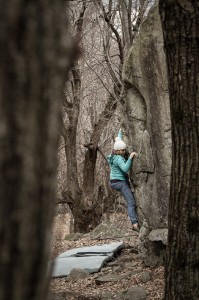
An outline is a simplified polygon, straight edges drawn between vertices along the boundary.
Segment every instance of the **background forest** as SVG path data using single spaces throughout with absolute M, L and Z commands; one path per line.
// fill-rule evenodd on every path
M 59 202 L 64 202 L 68 204 L 74 218 L 74 230 L 82 232 L 86 232 L 89 228 L 97 225 L 106 211 L 112 209 L 115 202 L 115 198 L 108 185 L 109 170 L 105 157 L 111 150 L 115 138 L 122 123 L 121 103 L 126 95 L 125 83 L 122 78 L 122 72 L 124 61 L 130 47 L 139 31 L 139 27 L 146 16 L 153 1 L 72 1 L 69 6 L 69 23 L 73 37 L 78 43 L 79 57 L 74 61 L 65 90 L 65 98 L 62 110 L 62 136 L 59 153 L 59 162 L 58 184 Z
M 162 0 L 156 1 L 132 0 L 93 0 L 51 1 L 47 0 L 27 1 L 0 0 L 0 201 L 0 300 L 48 300 L 77 299 L 81 300 L 108 299 L 133 299 L 198 300 L 199 290 L 199 190 L 199 124 L 198 120 L 199 80 L 199 0 Z M 109 243 L 122 240 L 124 247 L 118 257 L 97 274 L 89 276 L 80 270 L 76 273 L 61 279 L 51 279 L 51 260 L 62 251 L 80 246 Z M 123 131 L 124 139 L 130 151 L 135 150 L 138 155 L 129 174 L 136 200 L 140 226 L 139 234 L 134 234 L 129 226 L 125 202 L 108 185 L 108 167 L 105 157 L 111 150 L 119 128 Z M 59 216 L 67 227 L 68 235 L 61 229 L 61 236 L 57 235 L 54 224 Z M 103 225 L 107 230 L 105 234 Z

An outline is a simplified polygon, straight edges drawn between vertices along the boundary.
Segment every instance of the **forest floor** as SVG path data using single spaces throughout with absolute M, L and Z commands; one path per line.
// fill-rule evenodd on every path
M 136 253 L 135 248 L 138 242 L 138 234 L 131 229 L 130 223 L 128 223 L 126 216 L 121 216 L 117 217 L 114 226 L 121 228 L 123 226 L 126 232 L 124 237 L 117 239 L 105 238 L 107 239 L 96 238 L 85 236 L 76 241 L 72 240 L 66 240 L 65 237 L 68 233 L 68 227 L 65 221 L 61 220 L 58 218 L 55 220 L 51 250 L 51 259 L 68 250 L 80 247 L 95 245 L 107 244 L 119 241 L 124 241 L 125 246 L 119 255 L 115 258 L 114 262 L 118 263 L 119 268 L 113 268 L 109 267 L 108 263 L 97 273 L 91 274 L 87 277 L 83 279 L 71 278 L 66 277 L 62 278 L 52 278 L 50 284 L 50 296 L 49 300 L 60 300 L 65 299 L 70 300 L 103 299 L 114 299 L 114 294 L 117 300 L 118 298 L 118 293 L 124 291 L 133 286 L 143 287 L 146 291 L 147 295 L 146 300 L 158 300 L 163 299 L 164 281 L 164 267 L 159 267 L 153 268 L 145 266 L 139 257 L 138 253 Z M 126 278 L 124 275 L 124 279 L 112 282 L 104 282 L 103 284 L 99 284 L 96 282 L 96 278 L 110 273 L 116 275 L 129 274 Z M 147 272 L 149 276 L 148 280 L 142 279 Z

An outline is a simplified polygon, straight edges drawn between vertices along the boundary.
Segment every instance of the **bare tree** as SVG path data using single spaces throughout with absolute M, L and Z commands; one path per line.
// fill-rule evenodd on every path
M 198 266 L 199 258 L 199 158 L 199 122 L 198 118 L 199 94 L 199 45 L 198 41 L 199 33 L 199 5 L 198 1 L 165 1 L 160 1 L 160 12 L 162 23 L 167 61 L 171 110 L 172 132 L 172 167 L 171 190 L 169 206 L 169 234 L 167 252 L 167 259 L 165 271 L 166 277 L 165 299 L 171 300 L 178 299 L 198 299 L 199 293 L 199 270 Z
M 57 150 L 60 114 L 59 110 L 62 101 L 64 82 L 72 58 L 71 45 L 67 35 L 66 8 L 62 1 L 53 2 L 40 0 L 36 1 L 9 1 L 0 1 L 0 42 L 1 46 L 0 65 L 0 167 L 0 237 L 1 241 L 0 254 L 0 300 L 9 300 L 46 299 L 47 289 L 47 265 L 49 257 L 50 234 L 55 200 L 55 185 L 57 161 Z

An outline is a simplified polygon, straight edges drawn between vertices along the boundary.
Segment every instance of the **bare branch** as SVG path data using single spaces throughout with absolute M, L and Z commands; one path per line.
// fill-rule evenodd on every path
M 123 64 L 124 57 L 123 50 L 123 46 L 122 41 L 118 32 L 112 23 L 112 22 L 108 14 L 106 13 L 105 8 L 102 2 L 102 0 L 95 0 L 95 1 L 100 8 L 101 8 L 103 15 L 102 15 L 107 24 L 112 31 L 115 35 L 117 42 L 119 51 L 119 55 L 121 64 Z
M 86 65 L 93 71 L 100 81 L 104 87 L 111 97 L 115 98 L 115 97 L 110 91 L 106 85 L 103 81 L 100 75 L 96 72 L 94 68 L 85 61 Z

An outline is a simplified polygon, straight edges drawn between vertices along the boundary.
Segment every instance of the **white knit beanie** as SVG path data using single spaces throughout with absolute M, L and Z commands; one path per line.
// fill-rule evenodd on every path
M 116 137 L 114 145 L 114 150 L 122 150 L 126 149 L 126 144 L 118 137 Z

